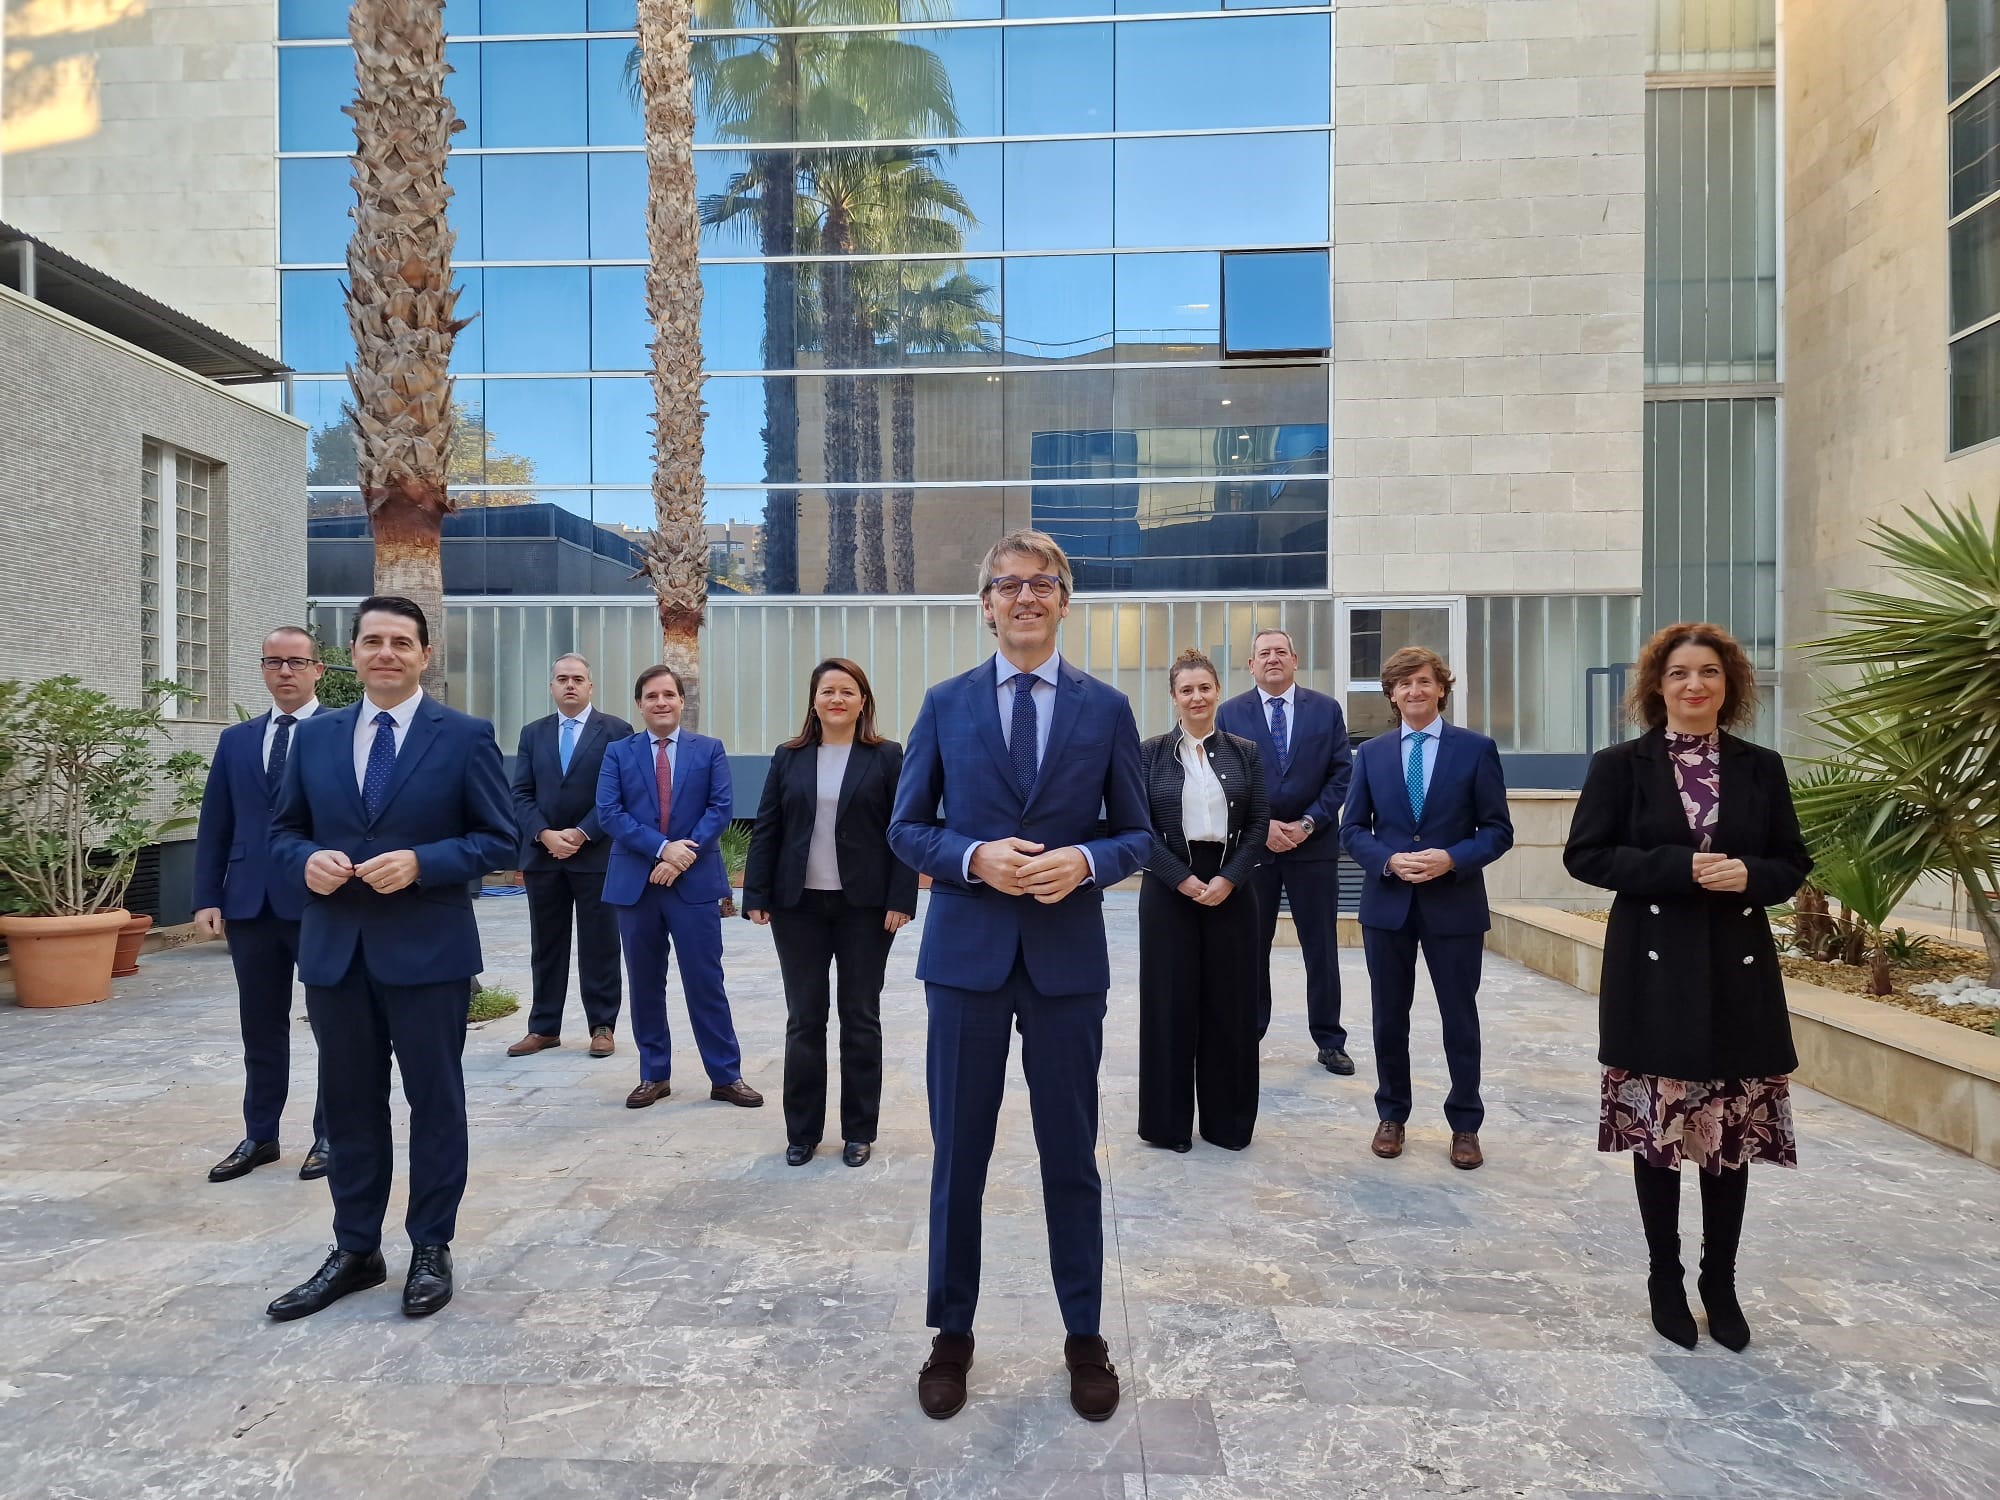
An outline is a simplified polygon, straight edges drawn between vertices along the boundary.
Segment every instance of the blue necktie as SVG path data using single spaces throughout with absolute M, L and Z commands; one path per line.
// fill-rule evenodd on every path
M 381 710 L 372 721 L 377 727 L 370 749 L 363 780 L 362 793 L 365 812 L 371 820 L 378 813 L 386 796 L 396 757 L 393 714 Z
M 275 719 L 276 727 L 267 765 L 267 790 L 274 800 L 282 782 L 282 773 L 287 758 L 292 727 L 297 723 L 296 715 L 284 714 Z
M 560 764 L 565 776 L 569 770 L 574 752 L 577 725 L 575 720 L 566 718 L 563 722 L 559 750 Z
M 1036 781 L 1038 754 L 1037 738 L 1038 732 L 1037 715 L 1032 696 L 1032 687 L 1037 679 L 1030 673 L 1019 673 L 1013 679 L 1015 689 L 1010 736 L 1010 760 L 1017 788 L 1024 802 L 1030 797 Z
M 1281 698 L 1274 698 L 1270 700 L 1271 710 L 1270 728 L 1281 776 L 1287 767 L 1289 758 L 1288 729 L 1285 701 Z
M 1427 732 L 1419 732 L 1409 736 L 1409 750 L 1406 768 L 1406 788 L 1413 820 L 1420 822 L 1424 805 L 1425 795 L 1423 768 L 1424 748 L 1430 736 Z

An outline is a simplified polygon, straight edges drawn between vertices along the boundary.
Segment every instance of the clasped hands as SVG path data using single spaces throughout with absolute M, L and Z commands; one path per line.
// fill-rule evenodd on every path
M 1386 867 L 1388 873 L 1407 883 L 1414 884 L 1427 883 L 1450 873 L 1455 867 L 1453 859 L 1447 851 L 1438 848 L 1391 854 Z
M 1304 844 L 1307 836 L 1302 820 L 1286 821 L 1271 819 L 1268 825 L 1266 844 L 1268 851 L 1276 853 L 1288 852 Z
M 1015 836 L 978 844 L 970 859 L 970 875 L 1006 895 L 1028 895 L 1044 904 L 1053 904 L 1065 898 L 1090 876 L 1090 867 L 1081 849 L 1071 846 L 1046 851 L 1043 845 Z
M 359 878 L 378 894 L 392 894 L 415 884 L 421 875 L 417 857 L 412 850 L 391 851 L 373 857 L 357 865 L 343 851 L 321 848 L 308 857 L 305 870 L 306 882 L 310 890 L 319 895 L 331 895 L 351 879 Z
M 668 843 L 663 848 L 648 878 L 649 884 L 669 886 L 696 861 L 700 848 L 691 840 L 683 839 Z
M 1178 892 L 1201 905 L 1209 907 L 1220 906 L 1233 892 L 1235 885 L 1229 878 L 1219 876 L 1206 882 L 1192 874 L 1181 882 L 1177 888 Z
M 1695 852 L 1692 857 L 1692 873 L 1697 884 L 1703 889 L 1720 893 L 1740 893 L 1747 889 L 1748 873 L 1746 865 L 1739 859 L 1713 852 Z
M 579 828 L 564 829 L 546 829 L 536 839 L 551 857 L 560 860 L 568 859 L 581 850 L 588 841 L 586 836 Z

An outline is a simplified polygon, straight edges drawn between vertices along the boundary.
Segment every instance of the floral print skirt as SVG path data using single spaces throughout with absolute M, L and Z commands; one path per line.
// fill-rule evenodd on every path
M 1797 1167 L 1797 1145 L 1787 1077 L 1686 1081 L 1606 1067 L 1602 1076 L 1598 1148 L 1605 1152 L 1636 1152 L 1653 1167 L 1678 1168 L 1684 1157 L 1701 1170 L 1714 1172 L 1741 1167 L 1756 1159 L 1787 1167 Z

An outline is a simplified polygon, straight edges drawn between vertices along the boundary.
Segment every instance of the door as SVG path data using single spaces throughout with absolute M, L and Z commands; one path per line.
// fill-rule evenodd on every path
M 1397 715 L 1380 687 L 1382 663 L 1404 646 L 1424 646 L 1438 653 L 1462 681 L 1466 634 L 1464 596 L 1409 597 L 1345 598 L 1337 601 L 1335 654 L 1336 692 L 1346 717 L 1351 739 L 1357 743 L 1396 726 Z M 1446 718 L 1456 718 L 1457 702 L 1447 701 Z

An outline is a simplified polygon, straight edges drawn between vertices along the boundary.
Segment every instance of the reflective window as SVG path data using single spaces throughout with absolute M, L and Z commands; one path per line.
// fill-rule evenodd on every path
M 648 347 L 653 333 L 645 311 L 644 292 L 645 270 L 641 267 L 599 267 L 590 269 L 591 303 L 591 370 L 648 370 L 652 366 Z M 704 323 L 704 351 L 708 347 Z
M 482 55 L 483 144 L 490 147 L 582 145 L 588 139 L 587 48 L 581 40 L 540 42 L 486 43 Z
M 1950 115 L 1951 147 L 1951 215 L 1960 214 L 2000 189 L 2000 81 L 1981 90 Z
M 626 39 L 592 41 L 588 45 L 588 138 L 592 144 L 642 144 L 644 139 L 642 113 L 636 90 L 636 78 L 627 79 L 627 62 L 635 53 L 635 44 Z
M 1316 133 L 1119 140 L 1116 144 L 1117 181 L 1115 243 L 1122 247 L 1323 242 L 1328 236 L 1328 136 Z
M 494 35 L 576 32 L 587 29 L 587 8 L 585 0 L 481 0 L 479 25 L 483 33 Z
M 480 44 L 450 44 L 445 51 L 449 68 L 445 82 L 445 91 L 465 128 L 452 136 L 453 148 L 472 148 L 484 145 L 481 90 L 482 64 Z
M 588 158 L 589 207 L 588 222 L 589 257 L 599 259 L 647 259 L 648 251 L 645 217 L 647 161 L 642 153 L 597 153 Z M 552 257 L 566 252 L 548 250 L 542 255 Z
M 1318 366 L 1208 369 L 1192 367 L 1117 370 L 1114 417 L 1117 428 L 1135 433 L 1133 474 L 1153 478 L 1212 473 L 1305 474 L 1326 473 L 1328 445 L 1328 369 Z
M 454 256 L 460 260 L 484 259 L 483 191 L 483 157 L 450 154 L 446 163 L 446 185 L 453 190 L 447 209 L 448 222 L 457 234 Z
M 1116 9 L 1112 0 L 1004 0 L 1004 14 L 1011 18 L 1046 18 L 1110 14 Z
M 1720 621 L 1751 648 L 1758 666 L 1775 667 L 1778 503 L 1776 402 L 1770 399 L 1693 401 L 1665 400 L 1645 403 L 1645 596 L 1653 627 L 1683 618 Z
M 592 480 L 601 483 L 649 484 L 652 478 L 654 454 L 653 426 L 654 404 L 652 380 L 640 378 L 592 380 Z
M 1951 422 L 1951 446 L 1956 451 L 2000 437 L 2000 324 L 1993 324 L 1950 344 Z
M 279 149 L 289 151 L 333 150 L 351 152 L 355 139 L 351 120 L 340 112 L 342 106 L 352 102 L 356 91 L 354 53 L 347 47 L 280 48 L 278 59 Z
M 587 484 L 590 479 L 590 380 L 578 378 L 549 380 L 491 380 L 483 382 L 486 432 L 489 443 L 486 459 L 486 482 L 500 482 L 495 465 L 501 458 L 518 459 L 525 469 L 524 482 Z
M 1126 484 L 1066 487 L 1039 485 L 1031 490 L 1032 524 L 1054 536 L 1070 556 L 1079 590 L 1143 590 L 1306 589 L 1326 586 L 1327 481 L 1322 480 L 1234 481 L 1199 484 Z
M 357 464 L 351 430 L 344 409 L 350 391 L 344 379 L 298 380 L 292 383 L 291 414 L 309 426 L 307 484 L 350 485 L 357 483 Z
M 347 158 L 285 159 L 279 163 L 280 197 L 280 261 L 287 263 L 344 263 L 352 226 L 350 214 L 354 201 Z
M 1330 18 L 1325 16 L 1277 16 L 1244 20 L 1225 19 L 1121 25 L 1117 30 L 1116 127 L 1121 130 L 1161 130 L 1325 123 L 1330 117 Z
M 845 240 L 845 253 L 929 253 L 1000 248 L 999 146 L 885 146 L 845 150 L 809 150 L 757 158 L 754 172 L 750 153 L 731 151 L 696 152 L 697 189 L 711 253 L 742 254 L 760 244 L 759 222 L 765 200 L 761 176 L 771 159 L 787 160 L 796 165 L 798 232 L 831 251 L 834 234 Z
M 1324 351 L 1331 346 L 1329 255 L 1322 251 L 1236 253 L 1223 255 L 1224 352 L 1231 355 Z
M 907 261 L 900 264 L 900 298 L 894 318 L 881 329 L 883 361 L 925 366 L 991 363 L 999 360 L 1002 262 L 995 260 Z
M 477 268 L 455 270 L 455 278 L 461 291 L 455 307 L 456 316 L 471 321 L 455 337 L 449 370 L 454 373 L 479 373 L 484 367 L 485 325 L 483 299 L 485 270 Z
M 280 39 L 319 39 L 348 36 L 349 0 L 278 0 L 278 35 Z
M 1956 98 L 2000 67 L 2000 0 L 1945 0 L 1948 55 L 1948 97 Z
M 343 371 L 353 355 L 353 344 L 348 327 L 343 289 L 344 271 L 287 271 L 280 274 L 281 355 L 284 362 L 300 373 Z
M 636 0 L 588 0 L 588 29 L 595 31 L 630 31 L 636 29 Z
M 1001 33 L 987 29 L 892 32 L 820 32 L 696 39 L 697 142 L 766 142 L 925 138 L 996 134 L 1000 132 Z
M 1004 33 L 1006 85 L 1005 129 L 1012 134 L 1100 132 L 1112 129 L 1112 26 L 1097 26 L 1008 28 Z
M 1118 255 L 1115 272 L 1117 342 L 1122 357 L 1138 359 L 1213 358 L 1219 353 L 1222 301 L 1218 257 L 1212 253 Z
M 1971 326 L 2000 313 L 2000 204 L 1990 205 L 1950 228 L 1951 324 L 1954 331 Z
M 588 270 L 581 267 L 539 267 L 535 268 L 490 268 L 485 271 L 484 310 L 485 370 L 492 372 L 560 373 L 589 370 L 590 319 Z
M 1004 147 L 1004 246 L 1010 249 L 1051 249 L 1107 247 L 1113 243 L 1113 143 L 1109 141 L 1011 143 Z
M 1008 358 L 1057 362 L 1101 355 L 1110 348 L 1112 331 L 1113 273 L 1111 256 L 1068 256 L 1041 258 L 1012 258 L 1004 262 L 1005 308 L 1005 351 Z
M 704 366 L 714 370 L 751 370 L 765 367 L 763 332 L 765 320 L 764 296 L 767 277 L 773 268 L 748 264 L 703 266 L 702 342 Z M 785 274 L 796 277 L 796 269 L 788 268 Z
M 616 158 L 571 154 L 487 155 L 483 161 L 484 259 L 499 261 L 532 261 L 585 258 L 591 253 L 589 232 L 595 229 L 595 216 L 587 212 L 586 159 L 593 177 L 600 162 Z

